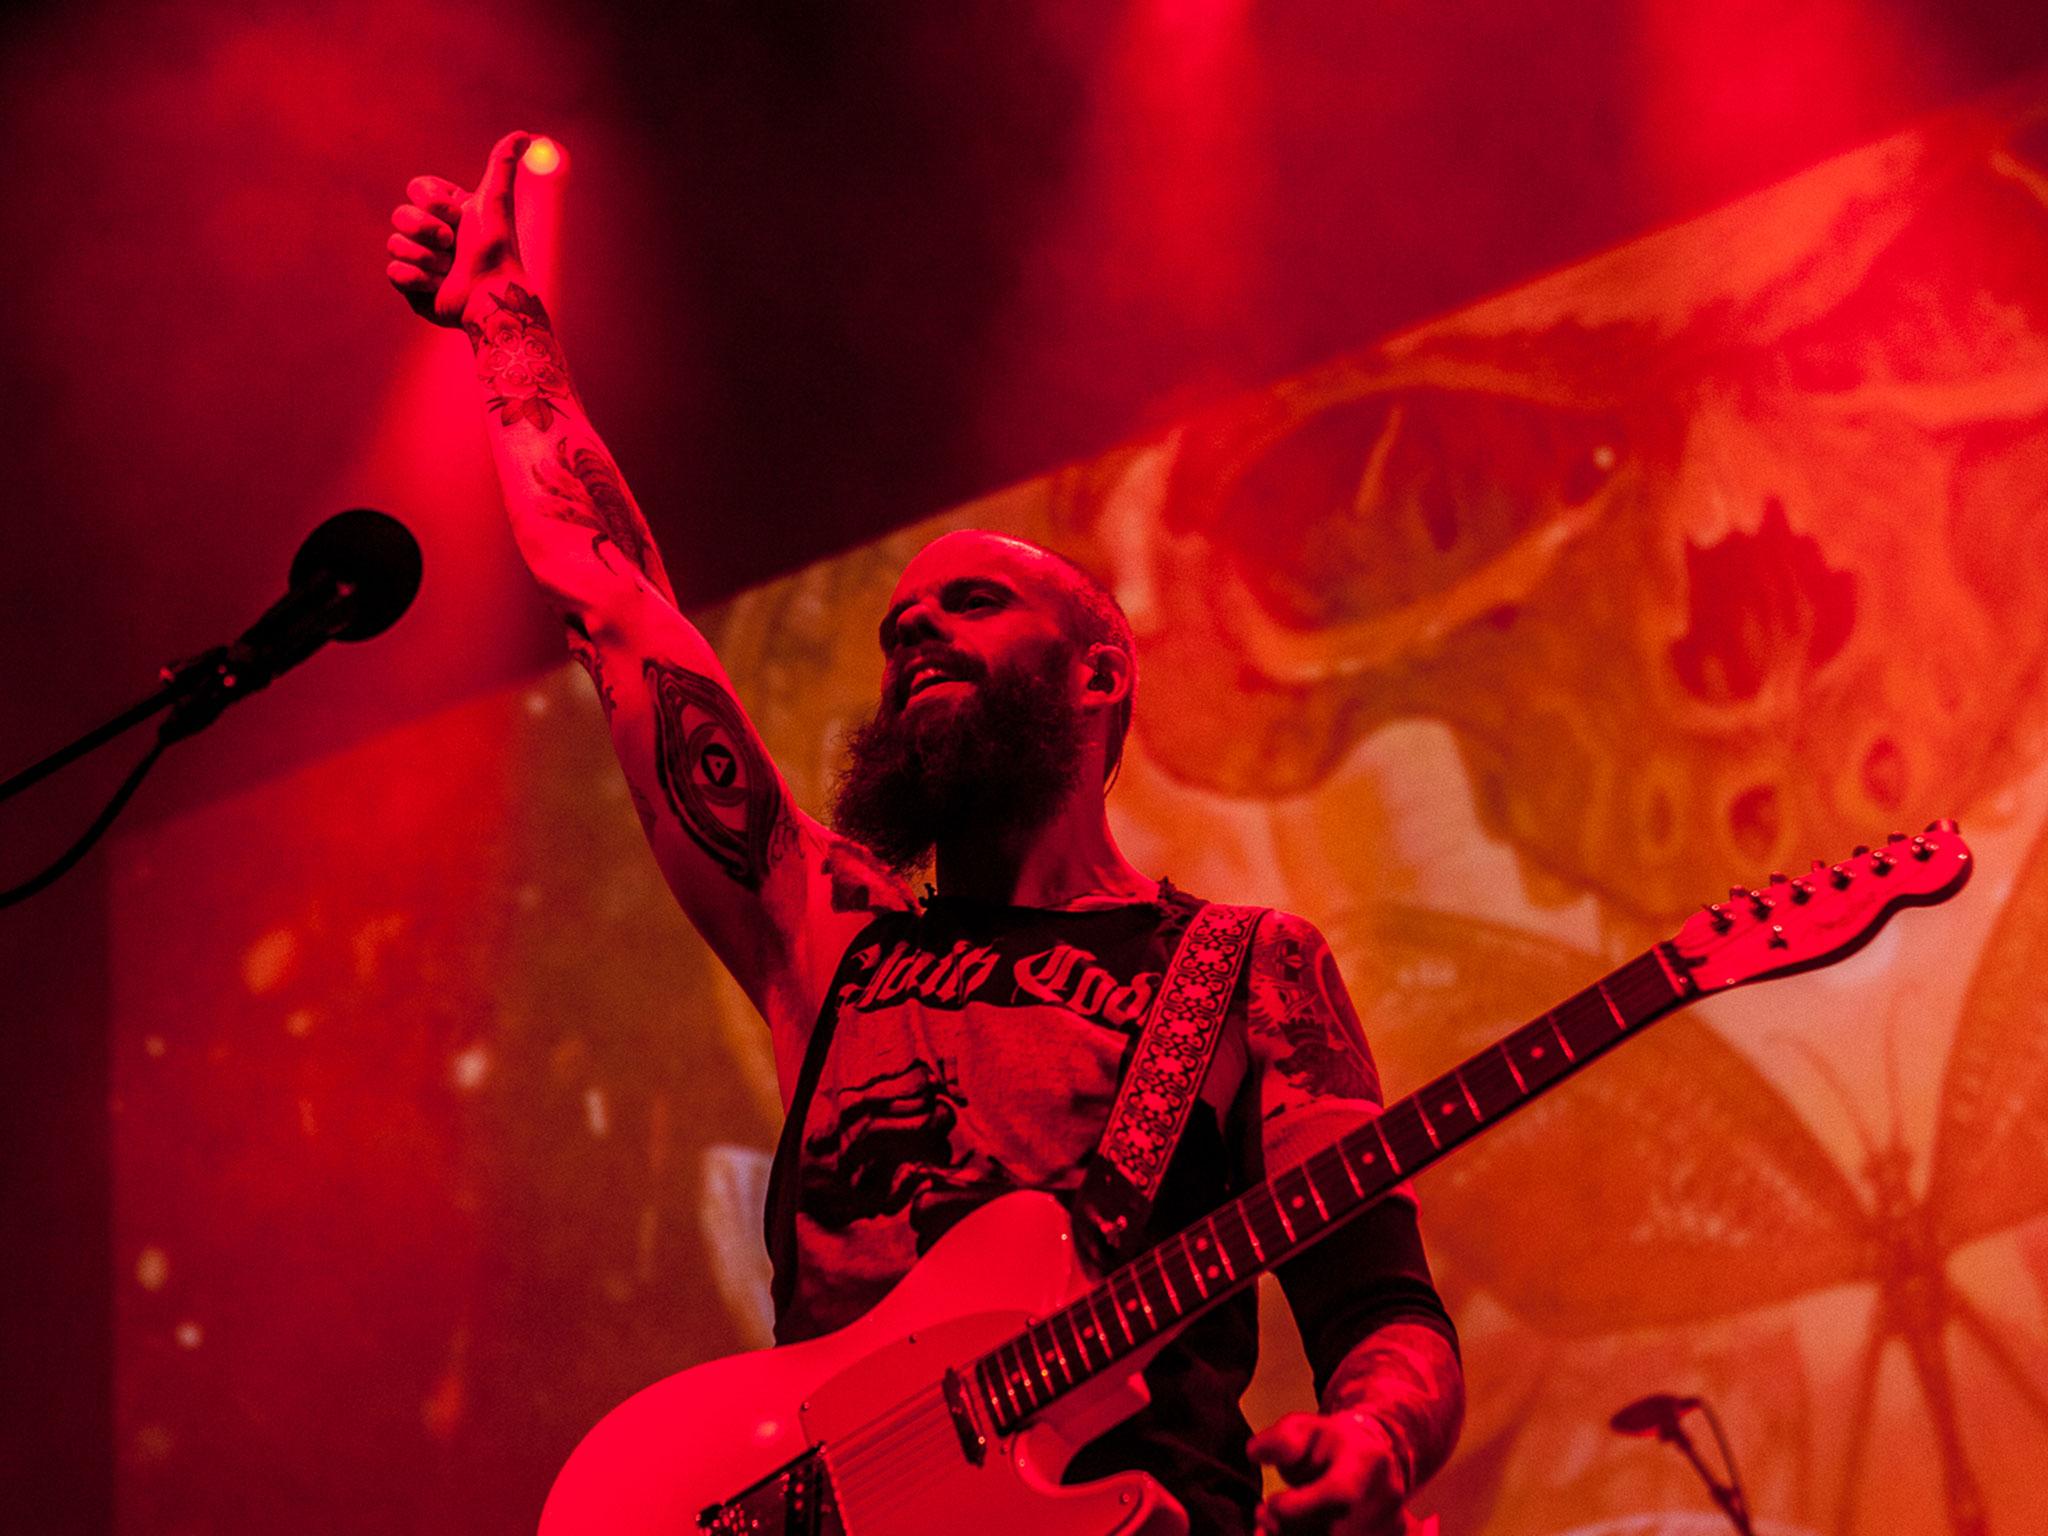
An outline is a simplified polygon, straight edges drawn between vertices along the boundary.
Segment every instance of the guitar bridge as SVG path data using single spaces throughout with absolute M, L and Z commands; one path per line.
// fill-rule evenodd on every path
M 959 1372 L 948 1369 L 943 1380 L 944 1401 L 962 1448 L 970 1464 L 980 1467 L 986 1459 L 987 1439 L 973 1415 Z
M 709 1506 L 697 1515 L 696 1527 L 710 1536 L 844 1536 L 829 1473 L 819 1450 L 813 1448 L 725 1502 Z

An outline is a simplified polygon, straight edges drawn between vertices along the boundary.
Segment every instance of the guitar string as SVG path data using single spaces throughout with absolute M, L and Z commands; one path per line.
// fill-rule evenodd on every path
M 832 1467 L 830 1482 L 834 1497 L 843 1512 L 851 1510 L 867 1516 L 886 1504 L 890 1491 L 906 1484 L 926 1481 L 939 1469 L 935 1452 L 944 1450 L 943 1446 L 925 1444 L 911 1447 L 913 1454 L 897 1454 L 846 1474 Z M 954 1464 L 965 1465 L 956 1448 L 951 1459 Z
M 836 1446 L 842 1456 L 863 1456 L 878 1450 L 890 1440 L 916 1427 L 923 1412 L 935 1406 L 943 1406 L 943 1398 L 935 1386 L 920 1389 L 878 1417 L 858 1427 L 842 1440 L 824 1442 L 820 1448 L 828 1450 Z
M 949 1416 L 935 1415 L 910 1427 L 924 1429 L 927 1433 L 902 1440 L 885 1455 L 867 1454 L 846 1468 L 828 1458 L 834 1493 L 843 1510 L 856 1505 L 863 1516 L 874 1517 L 907 1488 L 906 1473 L 961 1460 Z
M 851 1485 L 846 1499 L 864 1516 L 874 1519 L 905 1500 L 921 1495 L 932 1474 L 966 1466 L 949 1426 L 934 1426 L 931 1434 L 905 1448 L 886 1465 L 870 1468 L 859 1482 Z

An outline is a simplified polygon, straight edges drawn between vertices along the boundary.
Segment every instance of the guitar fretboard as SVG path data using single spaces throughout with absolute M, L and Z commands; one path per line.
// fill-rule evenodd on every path
M 1303 1162 L 1261 1184 L 1116 1271 L 1084 1295 L 974 1362 L 967 1373 L 994 1428 L 1006 1435 L 1055 1400 L 1250 1285 L 1259 1274 L 1292 1257 L 1444 1154 L 1694 994 L 1674 951 L 1659 945 L 1478 1054 Z

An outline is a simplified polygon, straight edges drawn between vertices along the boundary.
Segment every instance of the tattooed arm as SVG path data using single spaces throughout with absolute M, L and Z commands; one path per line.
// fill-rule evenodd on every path
M 394 216 L 387 276 L 423 318 L 465 331 L 474 351 L 484 417 L 514 538 L 527 564 L 566 627 L 570 649 L 592 677 L 650 844 L 678 901 L 772 1026 L 780 1049 L 807 1031 L 841 949 L 875 906 L 905 903 L 908 895 L 855 846 L 833 836 L 791 803 L 784 783 L 708 643 L 681 612 L 647 523 L 576 393 L 549 315 L 520 264 L 513 209 L 518 165 L 531 135 L 512 133 L 499 141 L 474 194 L 438 177 L 415 177 Z
M 1320 1412 L 1289 1415 L 1252 1440 L 1253 1460 L 1276 1467 L 1289 1486 L 1260 1506 L 1261 1532 L 1333 1532 L 1361 1536 L 1397 1531 L 1404 1502 L 1448 1459 L 1463 1415 L 1463 1381 L 1451 1327 L 1430 1281 L 1410 1198 L 1403 1194 L 1381 1202 L 1279 1272 L 1318 1378 Z M 1267 1163 L 1290 1166 L 1378 1110 L 1381 1100 L 1378 1074 L 1330 948 L 1313 924 L 1278 912 L 1264 925 L 1247 964 L 1247 1044 Z

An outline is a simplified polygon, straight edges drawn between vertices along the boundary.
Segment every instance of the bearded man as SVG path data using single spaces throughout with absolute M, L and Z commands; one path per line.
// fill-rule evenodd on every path
M 436 177 L 415 178 L 394 217 L 387 277 L 422 316 L 471 335 L 512 532 L 597 688 L 649 842 L 678 903 L 769 1024 L 789 1115 L 769 1201 L 778 1342 L 805 1340 L 859 1318 L 963 1215 L 999 1194 L 1030 1187 L 1073 1198 L 1105 1125 L 1124 1065 L 1168 958 L 1202 903 L 1133 867 L 1112 838 L 1103 797 L 1120 761 L 1138 674 L 1131 632 L 1112 596 L 1076 565 L 1029 542 L 982 532 L 951 533 L 922 550 L 903 573 L 879 629 L 884 679 L 875 716 L 852 737 L 831 830 L 796 808 L 708 644 L 682 614 L 644 521 L 575 394 L 549 320 L 520 265 L 513 214 L 517 168 L 530 136 L 513 133 L 495 145 L 477 192 Z M 1316 1375 L 1320 1411 L 1292 1414 L 1252 1439 L 1237 1404 L 1256 1362 L 1256 1304 L 1249 1291 L 1197 1318 L 1145 1370 L 1151 1405 L 1086 1447 L 1067 1471 L 1071 1481 L 1136 1467 L 1154 1474 L 1186 1508 L 1194 1532 L 1375 1533 L 1399 1529 L 1404 1503 L 1450 1454 L 1463 1408 L 1454 1332 L 1430 1282 L 1411 1200 L 1390 1198 L 1279 1269 Z M 1325 941 L 1304 919 L 1275 912 L 1259 926 L 1216 1053 L 1144 1235 L 1154 1241 L 1358 1126 L 1380 1103 L 1374 1066 Z M 1257 1463 L 1275 1468 L 1288 1486 L 1261 1502 Z M 905 877 L 929 865 L 936 890 L 917 902 Z

